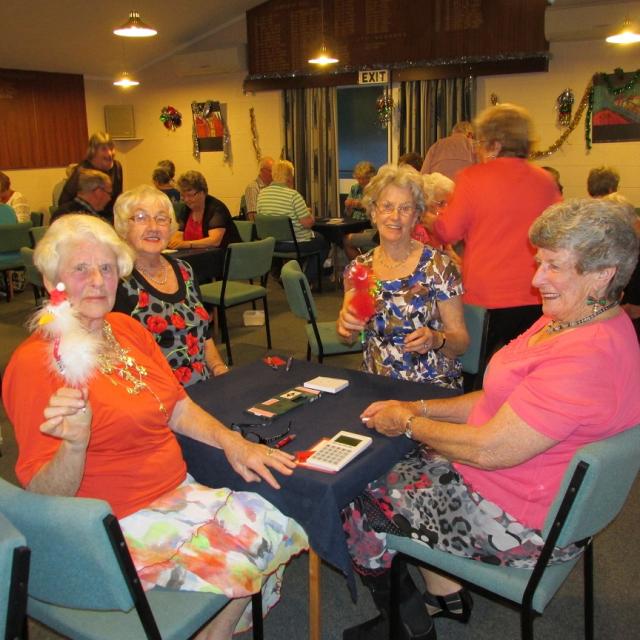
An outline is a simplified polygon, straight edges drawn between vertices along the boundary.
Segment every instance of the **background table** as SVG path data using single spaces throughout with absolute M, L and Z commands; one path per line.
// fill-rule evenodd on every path
M 210 247 L 206 248 L 202 248 L 180 249 L 169 254 L 171 257 L 183 260 L 191 265 L 199 284 L 204 284 L 216 280 L 222 279 L 223 274 L 225 250 L 217 247 Z
M 335 244 L 341 247 L 344 235 L 352 233 L 357 233 L 372 227 L 368 220 L 358 220 L 348 217 L 341 218 L 318 218 L 313 226 L 313 230 L 323 235 L 328 242 Z

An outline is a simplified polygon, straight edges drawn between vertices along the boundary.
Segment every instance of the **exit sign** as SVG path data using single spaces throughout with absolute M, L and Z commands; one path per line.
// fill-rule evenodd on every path
M 387 84 L 389 81 L 389 74 L 388 70 L 368 70 L 366 71 L 359 71 L 358 84 Z

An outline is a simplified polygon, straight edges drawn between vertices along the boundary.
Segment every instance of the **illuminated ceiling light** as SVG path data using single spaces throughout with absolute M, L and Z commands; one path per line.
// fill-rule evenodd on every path
M 149 37 L 154 36 L 158 33 L 156 30 L 142 22 L 138 11 L 131 11 L 127 22 L 121 27 L 113 30 L 113 34 L 124 37 Z
M 321 66 L 337 63 L 339 60 L 331 55 L 328 51 L 326 47 L 323 43 L 317 56 L 308 60 L 309 63 L 314 64 Z
M 631 44 L 640 42 L 640 34 L 628 18 L 626 18 L 619 33 L 611 35 L 606 38 L 606 42 L 617 44 Z
M 123 72 L 117 80 L 113 82 L 114 85 L 119 87 L 126 88 L 137 86 L 140 84 L 138 80 L 133 79 L 127 72 Z

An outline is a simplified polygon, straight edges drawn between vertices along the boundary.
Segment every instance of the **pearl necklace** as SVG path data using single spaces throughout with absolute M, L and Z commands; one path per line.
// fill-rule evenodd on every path
M 147 279 L 161 286 L 166 285 L 168 278 L 168 268 L 166 263 L 163 259 L 162 264 L 162 275 L 158 278 L 154 277 L 148 270 L 139 265 L 136 265 L 136 269 Z
M 573 328 L 579 326 L 592 320 L 619 304 L 617 300 L 603 306 L 596 305 L 598 308 L 590 314 L 578 320 L 562 322 L 553 320 L 547 325 L 546 332 L 550 334 L 561 331 L 568 328 Z

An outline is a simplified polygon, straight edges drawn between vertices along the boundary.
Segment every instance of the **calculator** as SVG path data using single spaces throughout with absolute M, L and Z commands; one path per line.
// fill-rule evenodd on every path
M 341 469 L 354 458 L 371 445 L 372 441 L 371 437 L 346 431 L 340 431 L 334 437 L 320 445 L 310 457 L 306 461 L 307 466 L 314 467 L 326 471 L 335 472 Z

